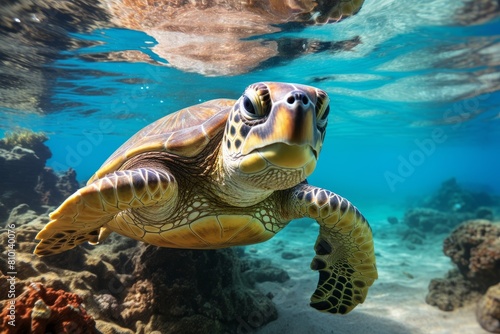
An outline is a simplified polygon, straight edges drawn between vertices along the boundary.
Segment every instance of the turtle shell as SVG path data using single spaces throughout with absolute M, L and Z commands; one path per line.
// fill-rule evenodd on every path
M 99 178 L 120 168 L 124 162 L 133 157 L 144 152 L 163 151 L 186 157 L 193 157 L 200 153 L 219 131 L 224 128 L 230 110 L 236 101 L 229 99 L 216 99 L 182 109 L 174 113 L 168 115 L 148 125 L 138 132 L 117 149 L 103 164 L 100 168 L 90 179 L 87 184 L 89 184 Z

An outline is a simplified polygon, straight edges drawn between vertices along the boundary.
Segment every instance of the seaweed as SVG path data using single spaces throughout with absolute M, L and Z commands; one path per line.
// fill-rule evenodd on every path
M 37 152 L 41 145 L 45 146 L 44 143 L 48 140 L 48 136 L 43 132 L 34 132 L 33 130 L 19 127 L 12 132 L 6 132 L 4 138 L 0 139 L 0 148 L 4 149 L 9 150 L 17 146 L 33 150 L 33 151 Z

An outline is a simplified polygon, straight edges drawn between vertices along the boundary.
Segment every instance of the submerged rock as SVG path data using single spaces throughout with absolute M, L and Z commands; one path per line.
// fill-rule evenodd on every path
M 246 258 L 245 261 L 241 261 L 241 266 L 242 274 L 247 281 L 253 286 L 254 283 L 271 282 L 277 282 L 281 283 L 285 282 L 290 279 L 288 273 L 283 269 L 275 265 L 268 259 L 250 259 Z
M 387 216 L 387 221 L 392 225 L 398 224 L 399 222 L 398 218 L 394 216 L 389 216 L 388 218 Z
M 493 210 L 491 208 L 481 206 L 483 207 L 479 207 L 476 211 L 476 218 L 478 219 L 482 219 L 493 220 L 494 214 Z
M 479 301 L 477 306 L 476 313 L 477 320 L 482 327 L 484 329 L 492 333 L 500 333 L 500 283 L 489 288 L 487 292 Z
M 145 332 L 158 331 L 162 332 L 197 333 L 236 332 L 238 327 L 244 324 L 254 329 L 277 318 L 277 311 L 271 300 L 260 292 L 256 290 L 242 277 L 240 261 L 232 249 L 212 250 L 206 251 L 168 249 L 147 245 L 140 245 L 140 251 L 133 257 L 135 282 L 126 292 L 121 314 L 128 325 L 135 327 L 137 331 L 140 326 L 145 326 Z M 254 321 L 258 315 L 259 321 Z M 193 323 L 197 324 L 195 329 Z
M 402 240 L 414 245 L 422 245 L 424 241 L 425 237 L 425 234 L 421 231 L 417 229 L 412 228 L 407 230 L 402 233 Z
M 10 150 L 0 149 L 0 169 L 3 175 L 2 186 L 0 190 L 0 200 L 6 207 L 11 208 L 23 203 L 26 203 L 32 206 L 39 204 L 39 198 L 34 190 L 38 182 L 38 177 L 44 168 L 44 162 L 38 157 L 34 151 L 17 146 Z
M 404 222 L 408 227 L 435 234 L 447 233 L 464 221 L 474 219 L 488 219 L 492 220 L 494 216 L 494 212 L 492 208 L 498 200 L 483 192 L 478 193 L 462 189 L 454 177 L 443 182 L 438 190 L 432 195 L 419 202 L 417 207 L 414 207 L 407 210 L 404 216 Z
M 6 220 L 5 226 L 10 227 L 10 229 L 15 230 L 16 238 L 16 252 L 27 252 L 31 253 L 33 251 L 34 243 L 34 239 L 39 230 L 45 226 L 50 220 L 48 216 L 37 214 L 28 204 L 20 204 L 10 210 L 10 214 Z M 5 232 L 0 235 L 0 250 L 2 250 L 4 246 L 8 244 L 7 241 L 8 236 Z
M 32 209 L 39 210 L 44 205 L 57 205 L 79 188 L 75 171 L 71 169 L 61 175 L 46 167 L 46 162 L 52 155 L 51 151 L 44 143 L 48 138 L 45 134 L 33 132 L 29 130 L 20 130 L 0 139 L 0 169 L 4 177 L 0 191 L 0 220 L 13 208 L 21 204 L 28 204 Z
M 289 260 L 297 258 L 302 256 L 302 254 L 295 252 L 287 251 L 283 251 L 281 254 L 281 258 L 287 260 Z
M 477 286 L 472 282 L 466 279 L 457 271 L 450 271 L 445 278 L 432 279 L 429 284 L 428 289 L 429 290 L 425 300 L 427 304 L 438 307 L 441 311 L 451 311 L 476 301 L 480 298 L 481 294 L 477 290 Z
M 492 199 L 487 193 L 476 193 L 464 189 L 460 186 L 455 178 L 450 178 L 442 183 L 440 187 L 436 193 L 424 201 L 422 206 L 445 212 L 473 212 L 481 206 L 494 204 Z
M 410 209 L 405 213 L 404 220 L 405 224 L 409 227 L 415 229 L 425 232 L 430 232 L 435 233 L 444 229 L 450 230 L 456 225 L 460 222 L 460 218 L 455 215 L 451 215 L 447 213 L 435 209 L 429 208 L 420 207 L 416 208 Z
M 48 205 L 53 206 L 58 205 L 80 188 L 78 181 L 76 179 L 76 172 L 71 168 L 64 173 L 55 173 L 53 169 L 46 167 L 39 175 L 37 184 L 34 191 L 39 194 L 41 205 Z
M 490 286 L 500 282 L 500 224 L 491 222 L 486 220 L 471 220 L 463 223 L 457 228 L 444 240 L 443 249 L 445 255 L 449 256 L 456 265 L 462 275 L 468 279 L 475 282 L 483 293 Z
M 494 333 L 500 333 L 500 224 L 485 220 L 470 220 L 463 223 L 458 227 L 443 241 L 443 252 L 452 259 L 458 270 L 451 271 L 445 279 L 433 279 L 429 285 L 429 292 L 426 297 L 426 302 L 445 311 L 450 311 L 480 299 L 477 306 L 477 319 L 483 328 Z

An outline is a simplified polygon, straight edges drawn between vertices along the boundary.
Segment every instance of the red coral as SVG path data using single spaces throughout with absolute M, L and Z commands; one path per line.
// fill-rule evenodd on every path
M 45 288 L 41 283 L 32 283 L 15 301 L 15 316 L 10 317 L 12 306 L 9 300 L 0 314 L 0 319 L 2 319 L 0 334 L 30 333 L 37 334 L 42 334 L 47 332 L 80 334 L 87 333 L 91 334 L 98 333 L 95 327 L 95 321 L 86 311 L 82 304 L 82 298 L 76 294 L 67 292 L 63 290 L 55 290 L 51 288 Z M 8 323 L 13 320 L 15 323 Z

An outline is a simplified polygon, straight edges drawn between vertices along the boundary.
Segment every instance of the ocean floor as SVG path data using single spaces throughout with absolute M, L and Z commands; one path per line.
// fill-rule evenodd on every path
M 27 330 L 0 322 L 0 333 L 25 333 L 33 326 L 31 314 L 38 300 L 53 312 L 50 326 L 61 326 L 82 321 L 91 329 L 111 334 L 187 333 L 332 333 L 435 333 L 486 334 L 475 318 L 476 301 L 482 294 L 487 302 L 496 295 L 478 291 L 499 285 L 498 270 L 500 263 L 500 225 L 490 222 L 496 217 L 500 217 L 498 197 L 484 193 L 475 193 L 462 189 L 455 178 L 444 181 L 438 191 L 412 204 L 414 208 L 399 207 L 392 204 L 371 207 L 364 204 L 360 209 L 371 224 L 374 234 L 379 278 L 371 288 L 364 303 L 345 316 L 320 313 L 308 305 L 318 280 L 318 273 L 309 269 L 319 228 L 315 221 L 307 219 L 295 221 L 269 241 L 242 249 L 213 251 L 169 250 L 146 245 L 114 234 L 102 245 L 94 247 L 85 244 L 75 249 L 53 257 L 39 258 L 32 254 L 37 233 L 50 221 L 48 213 L 79 187 L 74 170 L 58 175 L 45 168 L 45 161 L 50 155 L 49 148 L 43 145 L 46 135 L 29 134 L 30 141 L 37 144 L 38 150 L 8 148 L 2 149 L 4 165 L 17 173 L 38 176 L 24 179 L 24 184 L 13 183 L 0 191 L 0 221 L 5 220 L 9 232 L 0 234 L 0 303 L 4 315 L 14 313 Z M 41 283 L 54 294 L 68 299 L 62 306 L 44 297 L 40 286 L 33 287 L 33 282 Z M 433 278 L 442 278 L 434 286 L 431 302 L 444 309 L 456 309 L 450 313 L 425 303 L 429 284 Z M 497 303 L 480 303 L 482 325 L 491 320 L 490 312 Z M 460 265 L 457 277 L 444 277 L 455 266 L 451 259 Z M 80 311 L 70 313 L 64 321 L 60 318 L 67 305 Z M 443 253 L 443 240 L 448 239 L 447 256 Z M 13 270 L 18 271 L 14 280 L 9 274 Z M 467 301 L 470 306 L 458 307 Z M 13 302 L 15 311 L 8 308 Z M 468 222 L 457 229 L 460 222 Z
M 249 260 L 270 261 L 277 270 L 285 270 L 291 278 L 283 283 L 272 281 L 257 283 L 257 288 L 275 304 L 278 314 L 277 319 L 266 324 L 272 314 L 258 313 L 268 311 L 268 307 L 256 307 L 246 311 L 234 305 L 234 310 L 238 325 L 235 334 L 248 333 L 268 334 L 285 333 L 289 334 L 322 333 L 362 334 L 366 333 L 395 334 L 413 333 L 424 334 L 487 334 L 476 320 L 474 303 L 447 313 L 425 303 L 429 282 L 434 278 L 443 278 L 454 266 L 449 257 L 443 255 L 442 244 L 448 233 L 426 235 L 421 244 L 408 241 L 408 226 L 402 222 L 404 211 L 389 207 L 363 207 L 363 213 L 370 223 L 374 232 L 379 278 L 370 289 L 366 300 L 346 316 L 321 313 L 309 306 L 309 299 L 317 284 L 318 273 L 308 268 L 315 253 L 313 249 L 318 233 L 318 227 L 315 221 L 306 219 L 294 221 L 270 241 L 245 247 L 243 256 Z M 124 257 L 128 263 L 134 253 L 145 251 L 129 239 L 118 238 L 122 243 L 103 245 L 95 248 L 91 257 L 83 257 L 83 251 L 70 251 L 58 261 L 67 257 L 78 263 L 86 259 L 85 270 L 72 271 L 80 265 L 64 264 L 47 267 L 50 262 L 37 260 L 30 253 L 19 253 L 19 266 L 27 269 L 29 265 L 44 269 L 38 274 L 36 270 L 26 275 L 42 277 L 48 285 L 63 285 L 57 275 L 68 275 L 66 284 L 91 299 L 97 289 L 88 287 L 82 280 L 97 275 L 106 281 L 115 282 L 124 281 L 132 293 L 124 299 L 131 305 L 122 309 L 122 317 L 131 308 L 143 322 L 149 319 L 144 310 L 152 308 L 145 292 L 141 290 L 135 296 L 130 275 L 116 273 L 110 264 Z M 133 330 L 107 328 L 107 320 L 99 318 L 98 328 L 103 334 L 114 333 L 132 334 Z M 112 247 L 125 247 L 116 260 L 110 260 L 103 254 L 101 263 L 99 254 L 111 252 Z M 221 268 L 207 272 L 204 282 L 213 278 L 214 284 L 225 279 L 217 276 Z M 155 274 L 166 264 L 156 263 L 163 255 L 156 254 L 150 268 Z M 26 240 L 30 246 L 34 237 L 31 230 L 26 230 L 27 234 L 17 241 Z M 150 333 L 152 328 L 143 326 L 136 333 Z M 398 217 L 399 223 L 389 223 L 388 216 Z M 99 311 L 94 308 L 88 310 L 92 316 L 99 316 Z M 28 211 L 26 219 L 36 221 L 34 214 Z M 189 326 L 200 325 L 194 320 L 190 320 Z M 140 298 L 131 304 L 129 296 Z M 210 300 L 215 303 L 219 296 L 212 296 Z M 155 333 L 165 332 L 156 329 Z M 148 277 L 145 272 L 142 277 Z
M 315 288 L 319 275 L 308 267 L 314 255 L 313 247 L 318 233 L 314 221 L 305 220 L 294 222 L 268 242 L 247 247 L 247 253 L 260 258 L 266 257 L 288 272 L 291 279 L 284 283 L 266 282 L 259 284 L 259 288 L 265 293 L 271 293 L 278 310 L 278 319 L 257 330 L 258 334 L 285 333 L 357 333 L 398 333 L 475 334 L 488 333 L 481 328 L 475 318 L 475 304 L 447 313 L 425 303 L 425 298 L 430 280 L 444 276 L 454 265 L 442 252 L 442 243 L 447 234 L 426 236 L 425 242 L 421 245 L 413 245 L 403 241 L 401 235 L 405 227 L 402 223 L 392 225 L 387 220 L 388 216 L 403 217 L 403 211 L 397 212 L 392 208 L 363 208 L 363 213 L 370 223 L 374 232 L 379 278 L 370 289 L 367 299 L 348 315 L 341 316 L 321 313 L 309 306 L 309 299 Z M 245 333 L 252 332 L 259 323 L 259 314 L 249 319 L 243 319 L 238 332 Z

